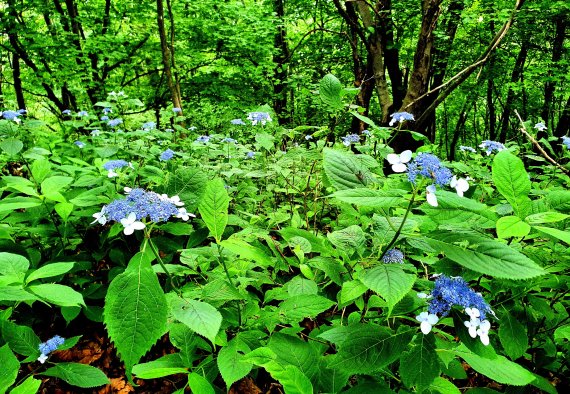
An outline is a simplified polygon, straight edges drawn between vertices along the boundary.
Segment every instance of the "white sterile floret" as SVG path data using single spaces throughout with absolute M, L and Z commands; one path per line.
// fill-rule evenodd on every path
M 102 225 L 106 224 L 107 220 L 107 219 L 105 215 L 105 208 L 104 206 L 100 213 L 99 211 L 91 216 L 95 218 L 95 220 L 90 224 L 98 223 Z
M 177 195 L 170 197 L 170 203 L 171 201 L 174 205 L 179 207 L 184 205 L 184 202 L 181 201 L 179 196 Z
M 438 205 L 437 198 L 435 193 L 436 189 L 435 185 L 428 185 L 426 189 L 426 199 L 428 203 L 432 206 L 437 207 Z
M 420 327 L 423 334 L 427 335 L 431 330 L 433 325 L 434 325 L 438 322 L 439 318 L 434 314 L 430 314 L 427 312 L 421 312 L 420 315 L 416 316 L 416 320 L 420 322 Z
M 469 184 L 467 180 L 468 179 L 460 178 L 459 179 L 455 176 L 454 175 L 450 182 L 450 187 L 454 188 L 459 196 L 463 197 L 464 192 L 466 192 L 469 188 Z
M 472 320 L 480 317 L 480 311 L 476 308 L 471 308 L 467 307 L 466 309 L 465 307 L 465 313 L 470 316 L 470 320 L 471 318 Z
M 124 187 L 124 190 L 125 194 L 129 194 L 132 190 L 132 188 L 128 187 Z
M 124 226 L 124 230 L 123 230 L 125 235 L 131 235 L 136 230 L 141 230 L 145 228 L 145 224 L 141 222 L 136 220 L 136 213 L 132 212 L 125 218 L 120 220 L 121 224 Z
M 117 174 L 114 170 L 108 170 L 108 177 L 111 178 L 116 177 L 118 176 L 118 172 Z
M 48 355 L 42 353 L 38 358 L 37 361 L 38 361 L 42 364 L 48 359 Z
M 194 218 L 196 217 L 194 214 L 190 213 L 189 214 L 185 208 L 179 208 L 178 211 L 178 215 L 177 213 L 176 217 L 181 219 L 185 221 L 189 220 L 190 217 Z
M 480 337 L 481 341 L 485 346 L 489 345 L 489 338 L 488 334 L 491 327 L 491 323 L 487 320 L 485 320 L 480 323 L 479 328 L 476 332 L 479 337 Z
M 477 328 L 478 328 L 480 324 L 480 320 L 479 318 L 475 318 L 468 321 L 465 321 L 464 324 L 468 329 L 469 333 L 472 338 L 476 338 L 477 336 Z
M 428 294 L 422 292 L 418 292 L 420 293 L 417 293 L 417 297 L 421 299 L 428 299 L 432 298 L 432 296 Z
M 387 155 L 387 160 L 392 166 L 393 171 L 398 173 L 405 172 L 407 169 L 406 163 L 410 161 L 412 157 L 412 150 L 404 150 L 400 155 L 392 153 Z

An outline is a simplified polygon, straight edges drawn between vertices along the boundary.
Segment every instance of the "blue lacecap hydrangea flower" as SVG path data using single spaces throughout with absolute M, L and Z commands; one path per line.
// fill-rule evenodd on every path
M 64 111 L 63 109 L 62 114 L 66 115 L 70 115 L 71 114 L 71 110 L 67 109 L 65 110 Z
M 485 140 L 478 146 L 485 150 L 487 155 L 489 155 L 494 152 L 498 152 L 503 150 L 507 148 L 501 143 L 495 141 Z
M 360 139 L 359 135 L 355 134 L 350 134 L 343 137 L 341 137 L 343 144 L 344 145 L 348 147 L 349 146 L 353 143 L 359 142 L 360 140 Z
M 227 137 L 223 139 L 222 142 L 227 143 L 234 143 L 234 145 L 237 141 L 235 139 L 228 137 Z
M 1 113 L 3 117 L 7 120 L 13 120 L 17 119 L 20 114 L 18 112 L 9 110 Z
M 81 117 L 88 116 L 88 112 L 86 111 L 81 111 L 77 113 L 77 116 Z
M 104 107 L 106 108 L 103 108 L 103 112 L 104 114 L 108 114 L 108 113 L 112 112 L 112 109 L 108 107 Z
M 390 115 L 391 119 L 389 126 L 393 126 L 396 123 L 401 123 L 405 121 L 413 121 L 415 120 L 413 115 L 407 112 L 397 112 Z
M 109 119 L 109 117 L 105 115 L 100 118 L 102 122 L 103 121 L 108 121 Z
M 107 123 L 110 127 L 114 127 L 118 126 L 118 125 L 123 123 L 123 120 L 121 118 L 117 118 L 115 119 L 109 120 L 109 122 Z
M 259 123 L 263 125 L 264 125 L 268 122 L 271 122 L 272 120 L 269 113 L 265 112 L 250 112 L 248 115 L 247 119 L 251 121 L 253 126 Z
M 246 157 L 248 159 L 252 159 L 254 158 L 256 153 L 252 151 L 248 151 L 250 152 L 247 152 Z
M 142 129 L 146 131 L 155 129 L 156 127 L 156 122 L 150 121 L 148 122 L 147 122 L 142 125 Z
M 195 140 L 198 142 L 204 143 L 208 143 L 210 139 L 210 136 L 200 136 Z
M 441 274 L 436 280 L 434 289 L 431 293 L 428 310 L 430 314 L 435 314 L 439 316 L 446 316 L 454 305 L 464 308 L 477 308 L 481 315 L 481 320 L 485 320 L 488 313 L 494 314 L 490 307 L 481 295 L 470 288 L 463 278 L 459 277 L 449 277 Z
M 404 254 L 398 249 L 390 249 L 388 250 L 387 250 L 382 258 L 382 262 L 387 263 L 403 263 L 404 259 Z
M 80 141 L 75 141 L 74 144 L 75 145 L 81 149 L 85 147 L 85 143 L 84 143 Z
M 415 184 L 418 174 L 434 181 L 434 183 L 440 186 L 448 185 L 453 177 L 452 171 L 442 165 L 440 160 L 435 155 L 428 153 L 419 153 L 412 162 L 408 164 L 408 177 L 409 181 Z
M 109 171 L 116 169 L 119 169 L 129 165 L 128 161 L 122 160 L 112 160 L 103 164 L 103 168 Z
M 562 136 L 561 139 L 562 139 L 562 143 L 565 145 L 568 150 L 570 150 L 570 137 L 564 136 Z
M 245 125 L 245 122 L 241 119 L 234 119 L 230 121 L 231 124 L 236 125 Z
M 119 222 L 133 212 L 136 216 L 137 221 L 147 218 L 156 223 L 166 221 L 170 218 L 179 214 L 179 210 L 175 203 L 169 199 L 154 192 L 145 190 L 138 188 L 131 190 L 125 199 L 116 199 L 104 208 L 104 213 L 107 219 Z
M 464 152 L 467 151 L 474 153 L 476 153 L 476 150 L 473 148 L 469 146 L 460 146 L 459 149 Z
M 178 107 L 175 107 L 172 109 L 174 113 L 178 113 L 182 112 L 182 109 Z
M 18 112 L 18 114 L 23 115 L 27 113 L 28 111 L 25 109 L 20 109 L 16 112 Z
M 57 349 L 60 346 L 65 342 L 65 339 L 58 335 L 56 335 L 50 339 L 45 342 L 40 343 L 39 345 L 39 349 L 42 354 L 46 356 Z
M 168 149 L 161 153 L 159 160 L 160 159 L 162 161 L 167 161 L 173 158 L 175 153 L 170 149 Z

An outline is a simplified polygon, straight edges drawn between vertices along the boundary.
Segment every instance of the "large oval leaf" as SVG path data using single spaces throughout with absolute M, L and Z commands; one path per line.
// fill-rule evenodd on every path
M 402 267 L 398 265 L 389 264 L 385 264 L 366 271 L 360 275 L 360 281 L 370 289 L 378 293 L 381 297 L 385 299 L 390 310 L 410 291 L 415 281 L 415 276 L 410 274 L 405 273 Z
M 210 234 L 215 238 L 217 242 L 220 242 L 225 228 L 228 221 L 228 217 L 229 197 L 224 186 L 224 182 L 219 178 L 215 178 L 207 183 L 205 190 L 198 208 L 202 218 L 210 231 Z
M 358 188 L 362 188 L 371 183 L 374 179 L 368 168 L 363 165 L 353 154 L 343 151 L 326 148 L 323 151 L 324 159 L 323 165 L 325 173 L 333 186 L 338 190 Z

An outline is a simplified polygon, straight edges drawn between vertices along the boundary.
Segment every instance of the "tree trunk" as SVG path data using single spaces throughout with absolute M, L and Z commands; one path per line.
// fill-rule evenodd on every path
M 26 109 L 25 99 L 24 96 L 21 77 L 20 64 L 20 60 L 18 54 L 13 54 L 12 59 L 12 70 L 14 89 L 18 107 L 18 109 Z
M 278 121 L 280 125 L 290 123 L 291 117 L 287 107 L 288 96 L 287 91 L 288 65 L 290 53 L 286 37 L 286 31 L 284 19 L 285 13 L 283 0 L 274 0 L 274 9 L 277 25 L 274 43 L 274 53 L 273 57 L 274 69 L 273 98 L 273 108 L 277 116 Z
M 161 45 L 162 59 L 167 85 L 171 94 L 172 103 L 174 108 L 182 108 L 180 93 L 179 87 L 175 83 L 172 72 L 171 64 L 172 65 L 171 51 L 168 44 L 164 20 L 164 11 L 163 0 L 157 0 L 157 22 Z

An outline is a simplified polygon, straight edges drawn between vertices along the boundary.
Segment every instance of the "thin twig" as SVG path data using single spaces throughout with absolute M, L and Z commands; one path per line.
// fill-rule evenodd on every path
M 547 154 L 547 153 L 542 147 L 536 139 L 527 132 L 523 121 L 516 108 L 514 111 L 521 124 L 521 131 L 530 141 L 536 148 L 539 152 L 545 159 L 565 173 L 566 175 L 570 175 L 570 170 L 569 170 L 561 165 L 555 160 Z

